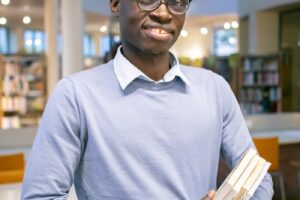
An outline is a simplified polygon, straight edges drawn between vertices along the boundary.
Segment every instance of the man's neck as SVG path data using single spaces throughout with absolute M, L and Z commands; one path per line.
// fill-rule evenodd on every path
M 167 52 L 159 54 L 151 54 L 150 52 L 146 52 L 135 49 L 129 48 L 128 49 L 126 45 L 122 47 L 122 52 L 125 57 L 134 65 L 140 70 L 144 73 L 150 78 L 155 81 L 161 80 L 169 69 L 170 68 L 169 59 L 169 52 Z

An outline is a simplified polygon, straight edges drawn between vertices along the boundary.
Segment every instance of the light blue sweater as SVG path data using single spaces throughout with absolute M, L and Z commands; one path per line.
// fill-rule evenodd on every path
M 35 141 L 25 175 L 22 193 L 22 199 L 65 199 L 71 186 L 74 182 L 79 200 L 198 200 L 207 194 L 208 190 L 216 188 L 216 184 L 219 156 L 220 152 L 232 168 L 246 149 L 253 144 L 237 102 L 229 86 L 223 78 L 207 70 L 181 66 L 182 71 L 190 82 L 190 86 L 177 77 L 173 81 L 166 83 L 155 83 L 140 79 L 136 79 L 123 91 L 114 72 L 113 61 L 109 63 L 65 78 L 59 82 L 53 94 L 49 100 Z M 273 194 L 271 177 L 267 175 L 254 196 L 258 199 L 269 200 Z

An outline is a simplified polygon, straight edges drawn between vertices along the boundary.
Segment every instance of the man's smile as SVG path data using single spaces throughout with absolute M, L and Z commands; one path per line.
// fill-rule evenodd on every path
M 173 34 L 173 30 L 169 29 L 171 28 L 167 28 L 156 26 L 145 26 L 144 29 L 146 33 L 147 36 L 153 39 L 163 41 L 167 41 L 171 39 Z

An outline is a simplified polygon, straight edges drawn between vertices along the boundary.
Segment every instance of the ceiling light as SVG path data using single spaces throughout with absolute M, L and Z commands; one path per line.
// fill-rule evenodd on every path
M 1 17 L 0 20 L 0 25 L 5 25 L 7 23 L 7 19 L 5 17 Z
M 23 23 L 25 24 L 29 24 L 31 22 L 31 18 L 27 16 L 26 15 L 23 19 Z
M 240 27 L 239 26 L 239 23 L 236 21 L 232 21 L 231 23 L 231 27 L 236 28 Z
M 1 3 L 4 5 L 8 5 L 10 2 L 10 0 L 1 0 Z
M 25 42 L 26 46 L 31 46 L 33 42 L 32 41 L 31 39 L 27 39 Z
M 300 48 L 300 41 L 298 41 L 298 45 Z
M 181 30 L 180 36 L 181 35 L 183 37 L 187 37 L 188 36 L 188 32 L 185 30 Z
M 101 26 L 99 30 L 101 30 L 99 31 L 103 33 L 107 31 L 108 27 L 106 25 L 102 25 L 104 26 Z
M 230 29 L 231 26 L 229 22 L 225 22 L 224 25 L 224 29 L 227 29 L 225 30 Z
M 206 27 L 202 27 L 200 30 L 201 34 L 204 35 L 208 34 L 208 29 Z
M 40 46 L 42 43 L 41 39 L 35 39 L 34 43 L 36 47 L 37 46 Z

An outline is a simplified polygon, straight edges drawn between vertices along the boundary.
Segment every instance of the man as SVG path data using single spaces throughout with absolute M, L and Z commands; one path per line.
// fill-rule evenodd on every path
M 237 102 L 226 81 L 217 75 L 207 70 L 191 68 L 179 65 L 175 56 L 168 51 L 177 39 L 184 24 L 185 14 L 190 2 L 186 0 L 110 0 L 112 14 L 119 18 L 122 44 L 117 53 L 115 59 L 106 64 L 65 78 L 59 82 L 46 107 L 26 171 L 21 199 L 65 199 L 72 184 L 75 184 L 76 192 L 79 199 L 142 200 L 188 200 L 213 199 L 216 182 L 219 157 L 220 152 L 232 168 L 243 154 L 253 144 Z M 255 194 L 255 199 L 272 199 L 272 179 L 267 175 Z

